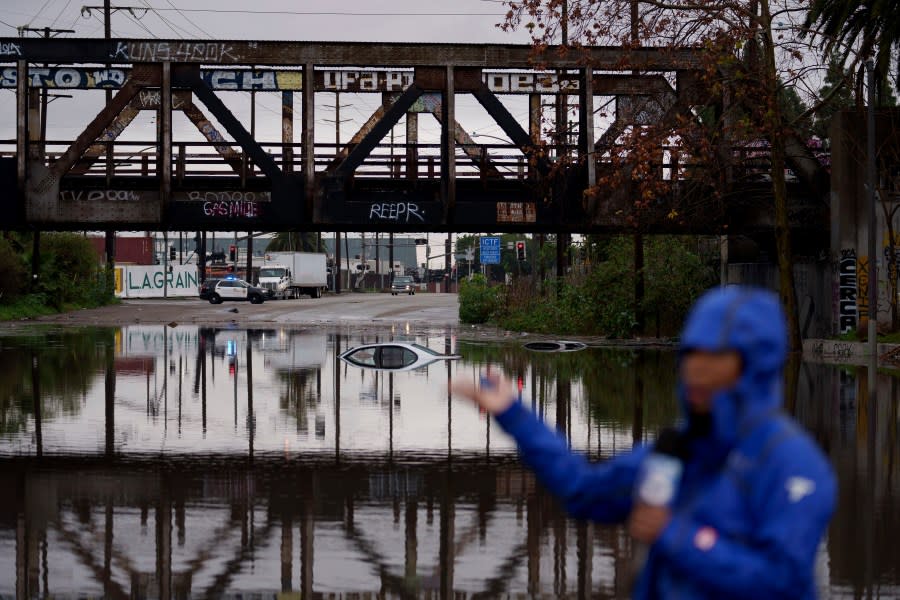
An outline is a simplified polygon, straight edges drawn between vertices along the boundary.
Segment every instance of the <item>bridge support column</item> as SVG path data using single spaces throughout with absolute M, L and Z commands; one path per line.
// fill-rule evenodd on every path
M 285 173 L 293 173 L 293 92 L 285 90 L 282 94 L 282 137 L 283 151 L 282 160 L 283 164 L 282 168 Z
M 160 158 L 161 163 L 160 168 L 161 181 L 160 198 L 160 214 L 164 220 L 170 199 L 172 186 L 172 93 L 171 62 L 163 62 L 162 67 L 160 121 L 160 147 L 161 151 Z
M 592 187 L 596 185 L 596 161 L 594 151 L 595 142 L 594 137 L 594 112 L 593 69 L 589 67 L 584 69 L 580 93 L 579 122 L 579 149 L 580 157 L 586 164 L 587 186 Z
M 42 160 L 43 158 L 41 151 L 41 130 L 40 125 L 41 121 L 40 102 L 40 94 L 31 92 L 27 94 L 28 116 L 27 122 L 28 126 L 28 139 L 29 143 L 28 154 L 28 159 L 31 161 Z
M 418 141 L 418 114 L 413 112 L 407 112 L 406 117 L 406 174 L 408 179 L 415 179 L 418 175 L 418 151 L 417 147 Z
M 315 117 L 315 88 L 314 67 L 312 63 L 303 64 L 302 78 L 302 140 L 303 162 L 303 172 L 306 190 L 306 203 L 307 209 L 306 213 L 309 217 L 313 215 L 315 182 L 315 141 L 314 137 Z
M 456 189 L 455 172 L 455 154 L 456 150 L 455 129 L 455 93 L 454 66 L 447 66 L 446 70 L 443 103 L 443 112 L 441 141 L 442 155 L 441 173 L 443 184 L 443 194 L 445 222 L 450 223 L 454 220 Z
M 20 59 L 17 63 L 17 91 L 16 95 L 17 109 L 17 182 L 20 195 L 24 200 L 26 185 L 26 172 L 28 145 L 28 98 L 29 94 L 28 85 L 28 70 L 27 61 Z

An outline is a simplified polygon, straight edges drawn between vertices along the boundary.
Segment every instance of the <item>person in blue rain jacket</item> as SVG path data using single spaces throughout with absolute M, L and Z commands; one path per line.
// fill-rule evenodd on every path
M 591 464 L 582 456 L 569 451 L 566 441 L 517 401 L 509 381 L 488 373 L 477 386 L 460 380 L 452 385 L 453 393 L 477 401 L 517 442 L 521 457 L 547 489 L 562 499 L 572 516 L 607 523 L 626 522 L 632 538 L 650 548 L 633 588 L 634 599 L 676 598 L 806 599 L 815 597 L 814 564 L 817 550 L 835 506 L 836 482 L 828 460 L 800 427 L 780 411 L 787 341 L 785 320 L 777 298 L 767 291 L 735 286 L 707 291 L 689 313 L 680 344 L 678 396 L 686 417 L 677 430 L 682 448 L 683 469 L 673 501 L 667 506 L 652 506 L 635 500 L 635 485 L 640 467 L 654 447 L 645 445 L 600 464 Z

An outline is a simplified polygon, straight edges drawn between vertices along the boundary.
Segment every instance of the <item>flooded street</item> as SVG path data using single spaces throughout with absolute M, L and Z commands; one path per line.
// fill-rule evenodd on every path
M 399 324 L 376 333 L 346 326 L 315 326 L 304 330 L 220 328 L 193 325 L 135 325 L 119 328 L 45 326 L 0 334 L 0 538 L 0 597 L 84 596 L 173 598 L 222 596 L 460 598 L 480 597 L 627 598 L 633 546 L 624 529 L 569 520 L 518 462 L 510 439 L 472 406 L 448 396 L 448 380 L 473 377 L 488 364 L 501 366 L 517 381 L 523 400 L 568 438 L 572 447 L 597 461 L 654 438 L 659 429 L 677 420 L 674 351 L 595 348 L 563 353 L 532 352 L 519 344 L 460 340 L 454 327 L 410 331 Z M 880 373 L 876 403 L 869 402 L 864 369 L 801 364 L 787 406 L 829 456 L 840 480 L 839 508 L 819 553 L 816 578 L 823 598 L 900 597 L 900 498 L 900 379 Z M 438 353 L 461 355 L 416 369 L 391 371 L 362 368 L 339 358 L 342 352 L 365 343 L 411 341 Z

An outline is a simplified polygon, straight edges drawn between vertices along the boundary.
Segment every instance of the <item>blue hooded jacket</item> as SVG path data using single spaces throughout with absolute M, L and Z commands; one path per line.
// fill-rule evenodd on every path
M 814 565 L 817 549 L 835 507 L 836 485 L 831 466 L 815 444 L 791 419 L 781 414 L 784 361 L 786 357 L 786 326 L 778 300 L 771 292 L 737 286 L 708 291 L 698 300 L 688 317 L 681 341 L 681 355 L 692 350 L 737 350 L 743 358 L 741 377 L 733 389 L 718 393 L 713 400 L 711 428 L 704 434 L 691 433 L 691 419 L 681 387 L 678 395 L 687 417 L 682 430 L 689 449 L 670 521 L 650 549 L 642 571 L 632 590 L 636 599 L 677 598 L 815 599 Z M 597 465 L 570 451 L 565 441 L 519 403 L 515 403 L 496 418 L 500 425 L 516 439 L 523 462 L 532 468 L 545 487 L 562 499 L 572 516 L 610 523 L 624 522 L 631 511 L 638 469 L 652 448 L 645 445 Z

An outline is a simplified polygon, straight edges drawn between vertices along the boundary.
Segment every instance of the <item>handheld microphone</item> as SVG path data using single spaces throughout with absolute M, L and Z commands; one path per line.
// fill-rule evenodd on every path
M 661 430 L 652 450 L 641 463 L 638 472 L 634 492 L 634 502 L 657 507 L 671 506 L 676 496 L 683 472 L 684 445 L 682 436 L 676 429 L 668 428 Z M 635 542 L 632 567 L 632 587 L 646 562 L 649 549 L 646 544 Z
M 652 506 L 667 506 L 671 504 L 677 492 L 683 470 L 682 455 L 682 435 L 675 429 L 668 428 L 661 431 L 654 445 L 653 451 L 645 458 L 639 469 L 635 491 L 635 501 Z

